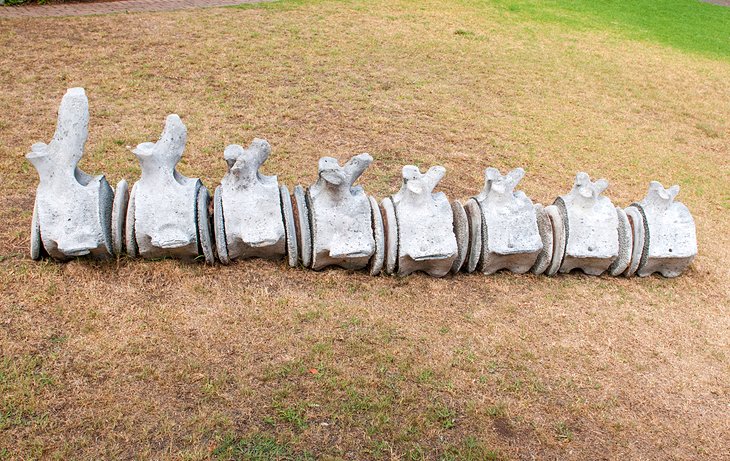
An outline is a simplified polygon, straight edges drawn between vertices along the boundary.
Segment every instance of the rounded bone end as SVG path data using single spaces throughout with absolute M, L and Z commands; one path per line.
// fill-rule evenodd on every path
M 617 257 L 608 269 L 609 274 L 613 276 L 618 276 L 625 272 L 631 262 L 631 259 L 633 247 L 633 235 L 631 225 L 626 214 L 623 209 L 616 207 L 618 222 L 619 253 Z
M 369 198 L 371 209 L 373 234 L 375 242 L 375 254 L 371 257 L 370 275 L 374 276 L 379 275 L 383 269 L 385 261 L 385 233 L 382 214 L 375 197 L 370 196 Z
M 394 203 L 390 197 L 386 197 L 381 202 L 382 214 L 384 218 L 385 244 L 385 274 L 392 275 L 397 272 L 398 250 L 398 224 L 396 219 Z
M 554 243 L 553 242 L 553 230 L 550 218 L 544 208 L 542 204 L 536 204 L 535 208 L 538 227 L 538 231 L 542 241 L 543 247 L 530 271 L 534 274 L 538 275 L 544 273 L 549 267 L 552 260 Z
M 641 265 L 642 259 L 645 249 L 648 245 L 647 237 L 645 233 L 645 224 L 643 216 L 639 208 L 635 206 L 630 206 L 624 209 L 630 228 L 632 235 L 632 250 L 630 262 L 623 273 L 624 276 L 629 277 L 634 275 L 638 270 Z
M 287 253 L 288 263 L 290 267 L 296 267 L 298 264 L 298 252 L 297 237 L 291 200 L 288 188 L 284 185 L 280 185 L 280 191 L 281 203 L 286 235 Z
M 303 266 L 309 268 L 312 264 L 312 246 L 309 208 L 307 202 L 306 193 L 304 189 L 301 185 L 296 185 L 293 191 L 293 200 L 294 204 L 293 209 L 295 216 L 295 222 L 298 240 L 300 254 L 299 258 Z
M 467 258 L 463 267 L 466 272 L 470 273 L 475 271 L 481 259 L 483 239 L 482 234 L 482 218 L 481 209 L 477 201 L 472 198 L 467 201 L 464 207 L 467 215 L 469 230 L 469 246 Z
M 112 208 L 111 226 L 112 244 L 114 255 L 118 256 L 122 254 L 124 250 L 125 230 L 126 218 L 129 199 L 129 195 L 128 184 L 126 180 L 122 179 L 118 183 L 114 192 L 114 200 Z
M 136 209 L 135 204 L 135 193 L 137 184 L 135 183 L 130 194 L 127 209 L 125 224 L 125 243 L 126 251 L 128 256 L 134 258 L 139 255 L 139 250 L 136 238 L 136 233 L 135 222 L 136 218 L 135 213 Z
M 451 268 L 451 273 L 453 274 L 458 273 L 463 266 L 466 260 L 469 248 L 469 240 L 470 235 L 469 222 L 466 212 L 462 204 L 458 201 L 454 200 L 451 205 L 453 216 L 453 228 L 457 243 L 457 256 Z
M 213 241 L 210 224 L 210 219 L 208 211 L 209 205 L 210 195 L 207 188 L 201 185 L 198 191 L 197 200 L 197 223 L 198 239 L 201 250 L 207 264 L 212 265 L 216 262 L 213 249 Z
M 222 190 L 220 186 L 215 189 L 214 196 L 214 238 L 219 261 L 225 265 L 231 264 L 228 252 L 227 242 L 225 232 L 225 217 L 222 200 Z
M 552 256 L 550 264 L 544 272 L 545 275 L 552 276 L 556 274 L 560 268 L 564 259 L 567 235 L 566 234 L 565 224 L 557 206 L 553 205 L 549 205 L 543 209 L 549 218 L 552 230 L 553 240 L 553 245 Z

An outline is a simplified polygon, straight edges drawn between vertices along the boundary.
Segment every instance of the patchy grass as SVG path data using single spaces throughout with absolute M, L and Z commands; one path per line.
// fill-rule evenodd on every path
M 451 1 L 322 1 L 237 8 L 76 18 L 22 19 L 0 21 L 0 160 L 0 406 L 0 458 L 17 459 L 425 459 L 722 459 L 726 454 L 730 329 L 730 295 L 726 278 L 730 260 L 730 93 L 726 90 L 730 63 L 722 56 L 631 33 L 624 17 L 609 25 L 590 10 L 563 13 L 576 21 L 545 20 L 565 5 L 554 1 L 539 15 L 534 4 Z M 700 253 L 687 273 L 676 280 L 570 276 L 463 275 L 437 280 L 419 274 L 403 279 L 328 269 L 320 273 L 288 268 L 284 262 L 246 261 L 223 268 L 171 261 L 33 262 L 26 257 L 36 175 L 23 158 L 32 143 L 52 137 L 57 107 L 66 87 L 85 86 L 91 102 L 90 134 L 82 169 L 106 173 L 111 183 L 139 178 L 138 162 L 126 147 L 157 138 L 167 113 L 180 113 L 190 132 L 181 170 L 215 188 L 225 171 L 224 146 L 265 136 L 274 150 L 264 169 L 289 185 L 312 183 L 320 155 L 347 157 L 366 150 L 376 158 L 361 183 L 379 198 L 397 190 L 402 164 L 443 164 L 449 170 L 439 188 L 453 198 L 465 199 L 480 190 L 486 166 L 527 168 L 520 187 L 536 201 L 547 203 L 570 188 L 576 170 L 610 179 L 610 199 L 622 207 L 643 196 L 651 179 L 682 186 L 679 198 L 691 208 L 697 223 Z
M 249 437 L 243 438 L 230 434 L 226 434 L 212 452 L 213 459 L 221 461 L 233 461 L 238 460 L 261 461 L 279 460 L 296 461 L 314 460 L 313 456 L 306 454 L 297 454 L 286 444 L 279 443 L 275 438 L 266 435 L 258 434 Z

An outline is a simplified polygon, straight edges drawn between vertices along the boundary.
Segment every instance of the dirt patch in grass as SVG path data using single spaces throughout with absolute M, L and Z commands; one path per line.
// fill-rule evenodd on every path
M 730 199 L 728 63 L 614 35 L 542 22 L 514 22 L 506 10 L 463 2 L 322 2 L 210 10 L 0 22 L 0 175 L 0 447 L 1 455 L 11 459 L 242 459 L 255 453 L 278 459 L 727 459 L 730 321 L 729 295 Z M 320 273 L 288 268 L 284 262 L 246 261 L 227 267 L 207 267 L 170 261 L 32 262 L 26 256 L 36 174 L 23 158 L 32 143 L 52 137 L 57 105 L 67 86 L 85 86 L 91 102 L 90 134 L 82 169 L 106 173 L 111 183 L 139 178 L 138 162 L 126 147 L 157 138 L 168 113 L 179 113 L 189 128 L 189 143 L 180 170 L 214 188 L 226 170 L 222 155 L 226 143 L 247 143 L 255 136 L 268 138 L 274 150 L 264 170 L 290 186 L 315 180 L 317 158 L 370 152 L 376 159 L 361 181 L 378 198 L 396 191 L 402 164 L 443 164 L 449 170 L 440 188 L 453 198 L 467 198 L 480 190 L 486 166 L 527 169 L 521 188 L 536 201 L 546 203 L 569 189 L 578 169 L 612 180 L 607 194 L 622 207 L 643 196 L 651 179 L 682 186 L 679 198 L 691 208 L 697 223 L 700 255 L 682 278 L 617 279 L 576 275 L 554 277 L 461 275 L 438 280 L 419 275 L 398 279 L 330 269 Z

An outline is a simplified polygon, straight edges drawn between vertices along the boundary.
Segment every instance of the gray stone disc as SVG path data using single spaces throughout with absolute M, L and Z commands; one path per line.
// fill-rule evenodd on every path
M 384 214 L 385 248 L 386 261 L 385 266 L 385 272 L 389 275 L 395 274 L 397 270 L 398 246 L 398 225 L 394 205 L 390 197 L 387 197 L 381 201 L 381 206 Z
M 550 265 L 553 253 L 553 233 L 551 222 L 549 217 L 545 211 L 542 204 L 536 204 L 535 209 L 539 233 L 542 241 L 543 247 L 538 256 L 534 264 L 530 270 L 534 274 L 538 275 L 544 273 Z
M 460 202 L 455 199 L 451 204 L 453 216 L 453 227 L 457 242 L 457 256 L 450 271 L 453 274 L 458 273 L 464 264 L 469 248 L 470 232 L 469 223 L 466 211 Z
M 545 275 L 552 276 L 556 274 L 560 268 L 565 254 L 566 239 L 565 224 L 557 206 L 553 205 L 550 205 L 544 208 L 544 210 L 550 220 L 553 238 L 553 247 L 552 256 L 550 264 L 544 273 Z
M 125 224 L 125 245 L 128 256 L 134 258 L 139 255 L 139 251 L 136 239 L 135 218 L 135 200 L 136 182 L 132 189 L 128 203 Z
M 470 273 L 475 271 L 480 260 L 482 251 L 482 222 L 481 209 L 475 199 L 471 198 L 465 203 L 465 211 L 467 215 L 469 228 L 469 245 L 468 258 L 465 266 L 465 270 Z
M 124 239 L 126 214 L 129 200 L 129 196 L 128 183 L 123 179 L 118 183 L 114 192 L 114 200 L 112 210 L 111 227 L 113 252 L 115 256 L 121 255 L 124 250 Z
M 225 230 L 224 213 L 222 201 L 222 191 L 220 186 L 215 188 L 214 197 L 214 224 L 213 228 L 214 234 L 214 238 L 219 261 L 224 265 L 228 265 L 230 261 L 228 253 Z
M 639 268 L 642 257 L 645 241 L 645 229 L 643 216 L 639 210 L 633 206 L 629 206 L 624 210 L 630 225 L 633 237 L 632 251 L 629 265 L 622 274 L 627 277 L 633 276 Z
M 284 221 L 286 236 L 288 263 L 290 267 L 296 267 L 298 264 L 298 250 L 296 228 L 294 220 L 294 215 L 292 207 L 291 198 L 288 189 L 285 185 L 281 185 L 280 190 L 282 213 Z
M 373 234 L 375 241 L 375 253 L 371 259 L 370 275 L 374 276 L 379 275 L 383 268 L 385 259 L 385 233 L 382 215 L 376 199 L 369 195 L 371 210 Z
M 213 242 L 208 211 L 210 196 L 208 189 L 201 184 L 198 190 L 197 201 L 197 217 L 198 239 L 200 247 L 205 258 L 205 263 L 212 265 L 216 262 L 213 247 Z
M 312 264 L 312 245 L 309 209 L 307 204 L 305 191 L 301 185 L 294 186 L 294 201 L 296 208 L 296 222 L 298 226 L 299 238 L 299 245 L 301 253 L 301 260 L 304 267 L 310 268 Z
M 619 252 L 617 257 L 608 269 L 609 274 L 613 276 L 619 276 L 624 272 L 630 264 L 633 250 L 633 237 L 631 227 L 626 214 L 623 209 L 616 207 L 616 210 L 618 218 L 618 228 Z
M 43 248 L 42 243 L 40 227 L 38 219 L 37 201 L 35 201 L 34 204 L 31 227 L 30 248 L 30 257 L 34 260 L 40 260 L 42 255 Z
M 113 209 L 115 196 L 114 191 L 102 174 L 99 179 L 99 222 L 104 238 L 105 253 L 96 251 L 91 252 L 93 256 L 99 258 L 104 259 L 115 254 L 114 249 L 112 231 Z

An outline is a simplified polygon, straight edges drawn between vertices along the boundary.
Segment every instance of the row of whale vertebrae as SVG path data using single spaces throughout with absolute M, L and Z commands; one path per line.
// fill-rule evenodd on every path
M 367 269 L 372 275 L 383 273 L 405 275 L 420 270 L 438 278 L 449 273 L 479 271 L 490 274 L 500 270 L 552 275 L 577 269 L 589 274 L 634 275 L 646 276 L 658 272 L 670 278 L 678 275 L 690 264 L 697 252 L 695 224 L 689 210 L 675 199 L 680 187 L 666 188 L 652 181 L 645 199 L 622 210 L 602 194 L 609 185 L 604 179 L 592 182 L 586 173 L 578 173 L 572 190 L 548 206 L 534 204 L 523 192 L 514 190 L 525 173 L 520 167 L 503 175 L 495 168 L 486 168 L 484 189 L 463 205 L 434 190 L 447 170 L 435 165 L 423 173 L 414 165 L 403 166 L 401 190 L 379 202 L 354 183 L 374 160 L 368 153 L 355 156 L 342 167 L 334 157 L 320 158 L 317 181 L 308 188 L 297 185 L 292 193 L 273 176 L 262 175 L 259 170 L 272 151 L 267 141 L 256 138 L 247 148 L 230 144 L 223 153 L 229 169 L 214 193 L 212 220 L 209 214 L 209 193 L 200 180 L 185 177 L 176 170 L 186 143 L 186 127 L 177 115 L 168 116 L 162 135 L 156 143 L 142 143 L 134 151 L 143 172 L 130 191 L 123 179 L 113 191 L 103 176 L 91 177 L 77 168 L 87 137 L 89 116 L 87 99 L 83 88 L 69 89 L 61 102 L 56 132 L 50 144 L 36 143 L 27 157 L 40 174 L 33 216 L 30 254 L 35 260 L 45 255 L 62 260 L 86 255 L 101 258 L 122 254 L 152 258 L 204 259 L 212 265 L 217 258 L 223 265 L 242 258 L 287 258 L 290 267 L 301 265 L 317 270 L 334 265 L 352 270 Z

